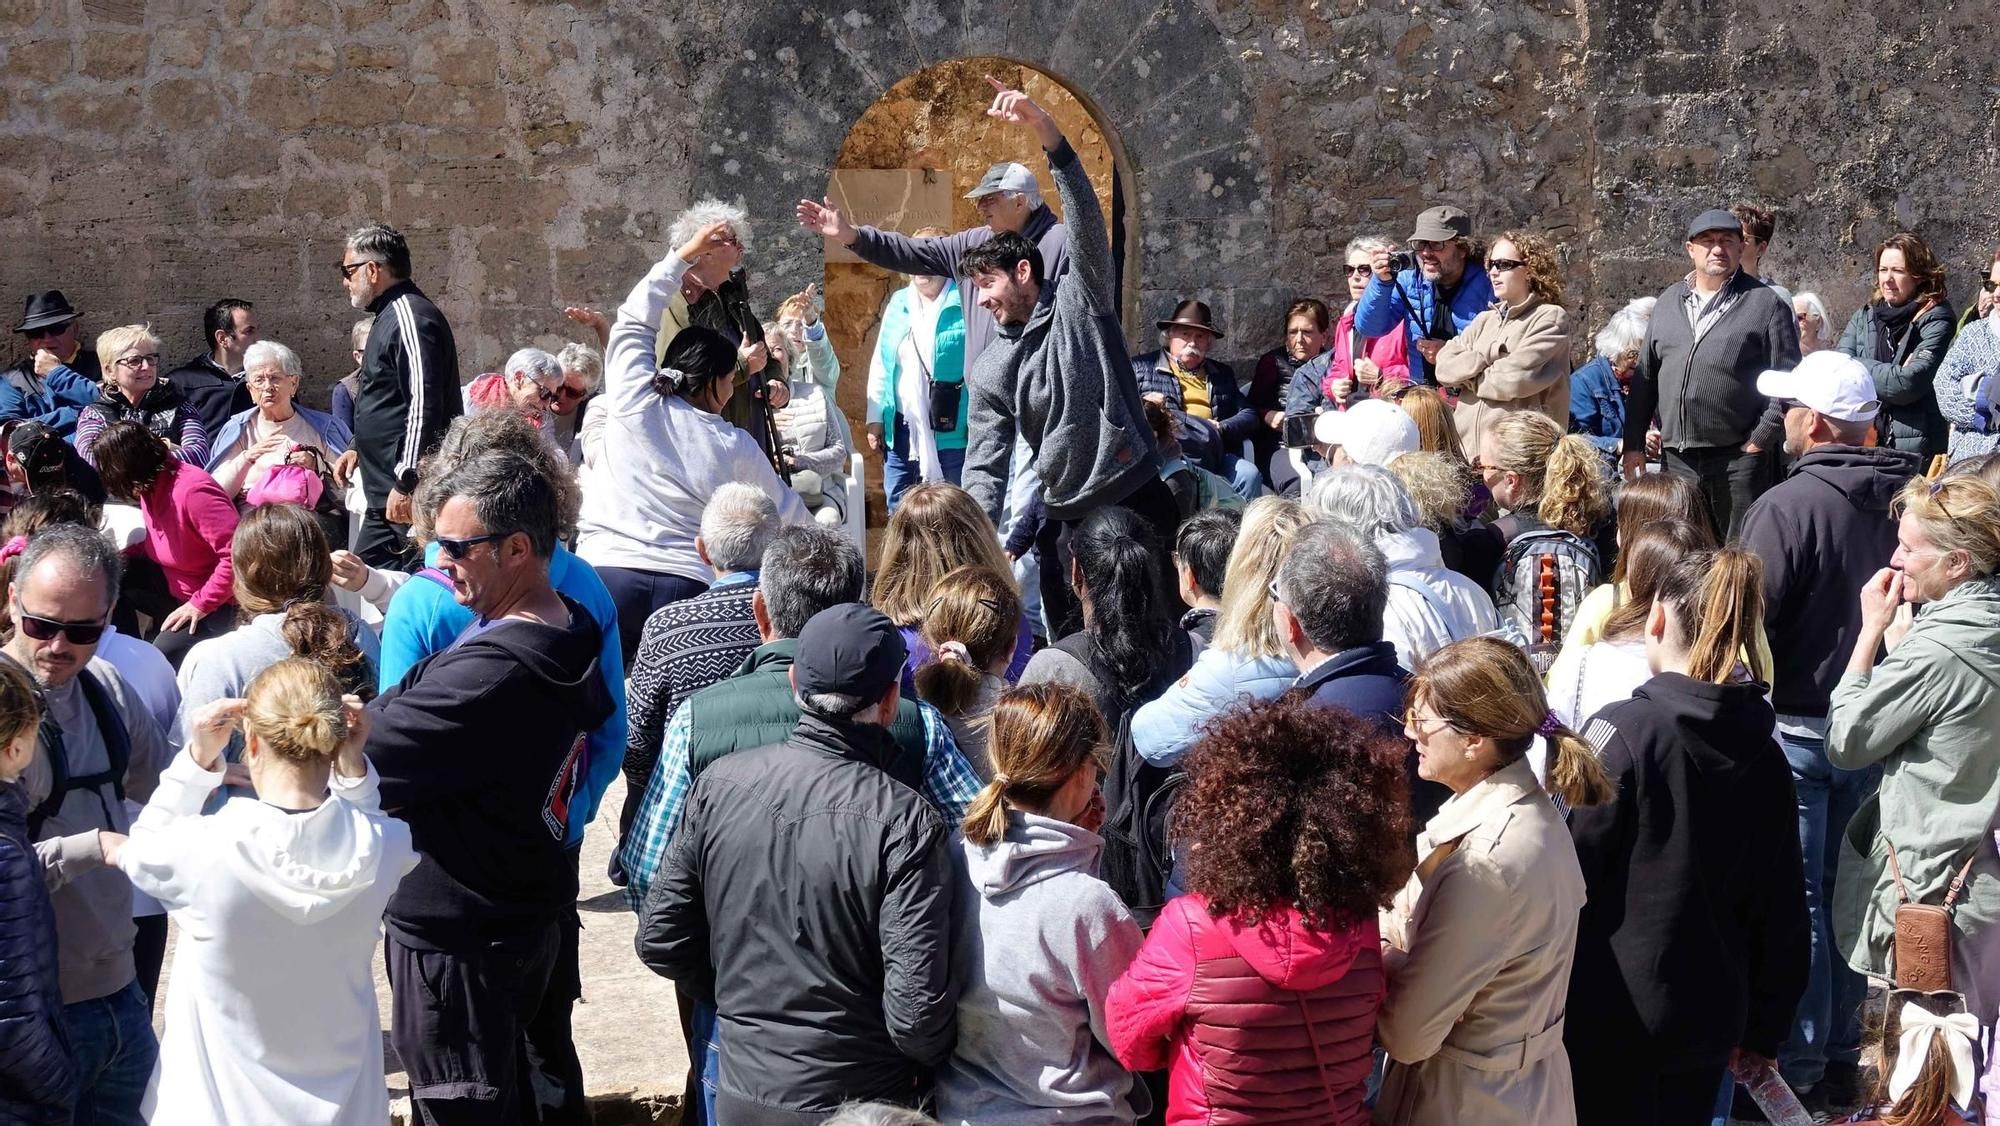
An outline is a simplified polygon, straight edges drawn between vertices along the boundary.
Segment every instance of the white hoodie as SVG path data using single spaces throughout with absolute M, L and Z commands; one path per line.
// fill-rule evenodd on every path
M 1378 537 L 1374 542 L 1384 555 L 1388 568 L 1389 587 L 1382 636 L 1396 647 L 1399 665 L 1414 671 L 1417 662 L 1445 644 L 1499 629 L 1498 616 L 1491 598 L 1474 581 L 1444 567 L 1436 534 L 1428 529 L 1414 528 Z
M 164 771 L 119 860 L 135 887 L 162 900 L 179 927 L 159 1058 L 143 1108 L 149 1122 L 189 1126 L 266 1123 L 290 1126 L 381 1125 L 388 1115 L 380 1026 L 370 964 L 387 899 L 418 860 L 407 825 L 382 813 L 374 767 L 360 780 L 332 779 L 332 796 L 316 810 L 293 814 L 254 799 L 234 797 L 212 816 L 199 816 L 204 803 L 224 778 L 181 755 Z

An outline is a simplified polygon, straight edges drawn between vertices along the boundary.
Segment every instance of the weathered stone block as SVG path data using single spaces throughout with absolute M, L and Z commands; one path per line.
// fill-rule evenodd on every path
M 186 68 L 196 68 L 201 66 L 206 56 L 210 40 L 210 29 L 197 24 L 164 28 L 152 37 L 152 49 L 155 65 Z
M 153 84 L 146 92 L 146 107 L 155 122 L 165 128 L 177 130 L 192 130 L 205 128 L 218 123 L 229 110 L 232 100 L 227 88 L 216 82 L 193 78 L 169 78 Z
M 137 122 L 141 105 L 140 98 L 135 90 L 128 89 L 117 93 L 59 90 L 52 92 L 47 103 L 53 119 L 65 129 L 117 134 L 132 128 Z
M 305 80 L 296 77 L 273 75 L 259 75 L 252 78 L 245 108 L 251 119 L 278 133 L 291 133 L 304 129 L 315 121 L 315 113 L 311 88 Z
M 347 68 L 361 70 L 402 70 L 407 64 L 407 55 L 403 47 L 393 44 L 347 43 L 344 47 L 344 61 Z
M 87 77 L 113 81 L 139 78 L 144 72 L 149 49 L 149 37 L 142 34 L 127 34 L 108 32 L 94 32 L 83 37 L 80 46 L 80 71 Z
M 409 99 L 411 84 L 405 79 L 357 73 L 340 73 L 327 80 L 316 93 L 317 123 L 330 126 L 365 127 L 394 123 L 401 120 L 404 106 Z
M 496 47 L 490 40 L 452 35 L 433 38 L 417 46 L 413 59 L 414 67 L 420 72 L 432 74 L 446 84 L 464 86 L 488 86 L 498 81 L 498 56 Z
M 332 29 L 339 26 L 338 12 L 331 0 L 258 0 L 258 15 L 262 26 L 268 29 L 283 31 L 309 27 Z
M 0 0 L 0 36 L 13 36 L 24 32 L 35 24 L 45 5 L 38 0 Z
M 403 121 L 411 124 L 457 128 L 498 129 L 507 124 L 507 102 L 500 89 L 426 84 L 413 88 L 403 109 Z
M 53 83 L 68 73 L 72 64 L 71 42 L 67 39 L 52 38 L 18 43 L 9 47 L 6 60 L 6 73 L 8 77 L 22 79 L 39 84 Z

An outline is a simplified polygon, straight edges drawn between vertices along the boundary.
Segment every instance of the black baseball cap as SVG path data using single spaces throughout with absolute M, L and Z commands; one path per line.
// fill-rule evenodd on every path
M 798 636 L 793 667 L 794 688 L 802 696 L 817 693 L 837 693 L 871 701 L 879 700 L 899 680 L 909 652 L 897 626 L 879 611 L 863 603 L 847 603 L 830 607 L 811 617 Z
M 1711 208 L 1701 213 L 1690 223 L 1686 236 L 1686 241 L 1692 241 L 1703 234 L 1712 231 L 1725 231 L 1742 235 L 1743 229 L 1740 220 L 1730 211 L 1718 208 Z

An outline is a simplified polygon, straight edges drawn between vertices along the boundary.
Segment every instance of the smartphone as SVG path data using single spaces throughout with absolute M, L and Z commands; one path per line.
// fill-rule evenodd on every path
M 1287 448 L 1309 448 L 1315 445 L 1314 427 L 1318 416 L 1314 413 L 1288 414 L 1283 420 L 1282 443 Z

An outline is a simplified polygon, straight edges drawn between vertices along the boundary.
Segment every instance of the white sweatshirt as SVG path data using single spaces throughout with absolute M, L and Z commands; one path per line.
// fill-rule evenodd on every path
M 315 811 L 293 814 L 251 798 L 233 798 L 210 817 L 199 811 L 224 778 L 181 754 L 164 771 L 119 860 L 135 887 L 162 900 L 179 926 L 158 1063 L 142 1109 L 150 1122 L 194 1126 L 276 1122 L 294 1126 L 380 1126 L 388 1116 L 380 1027 L 370 966 L 386 901 L 417 860 L 408 826 L 381 813 L 378 779 L 371 765 L 363 780 L 333 779 L 331 797 Z
M 593 565 L 664 572 L 706 583 L 715 573 L 697 557 L 693 545 L 705 504 L 721 484 L 735 480 L 755 484 L 773 497 L 785 524 L 811 524 L 811 516 L 795 492 L 784 485 L 752 437 L 722 417 L 700 410 L 678 395 L 660 396 L 651 385 L 657 370 L 655 347 L 661 314 L 676 293 L 689 264 L 671 254 L 650 270 L 619 308 L 606 352 L 603 390 L 592 406 L 592 417 L 603 416 L 605 427 L 591 487 L 584 489 L 576 554 Z

